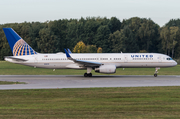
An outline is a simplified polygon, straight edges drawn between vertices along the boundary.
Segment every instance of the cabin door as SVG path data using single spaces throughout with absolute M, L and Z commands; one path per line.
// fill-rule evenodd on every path
M 124 62 L 127 63 L 128 61 L 128 56 L 126 55 L 124 55 Z
M 38 57 L 36 56 L 34 56 L 34 63 L 37 63 L 38 61 Z
M 158 62 L 162 62 L 161 56 L 158 56 Z

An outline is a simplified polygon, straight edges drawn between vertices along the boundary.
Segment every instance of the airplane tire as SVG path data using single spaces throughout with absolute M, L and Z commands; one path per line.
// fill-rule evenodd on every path
M 88 76 L 91 77 L 92 77 L 92 73 L 89 73 Z
M 157 74 L 154 74 L 154 77 L 157 77 Z
M 84 77 L 87 77 L 89 75 L 86 73 L 84 73 Z

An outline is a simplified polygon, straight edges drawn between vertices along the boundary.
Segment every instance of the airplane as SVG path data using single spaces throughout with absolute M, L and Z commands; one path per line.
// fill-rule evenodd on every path
M 84 77 L 92 77 L 92 75 L 91 71 L 94 70 L 99 73 L 111 74 L 115 73 L 117 68 L 155 68 L 154 78 L 155 77 L 157 77 L 158 69 L 160 69 L 160 67 L 172 67 L 177 65 L 177 62 L 175 61 L 170 57 L 166 55 L 158 53 L 104 53 L 73 53 L 68 49 L 67 51 L 65 48 L 65 53 L 60 52 L 58 53 L 49 53 L 51 54 L 43 53 L 39 53 L 34 50 L 11 28 L 3 28 L 4 32 L 9 44 L 13 54 L 13 56 L 7 56 L 6 55 L 5 60 L 10 62 L 34 67 L 56 69 L 87 69 L 87 73 L 84 73 Z

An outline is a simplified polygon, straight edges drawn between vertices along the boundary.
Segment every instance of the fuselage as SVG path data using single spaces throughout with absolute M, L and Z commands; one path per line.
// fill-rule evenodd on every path
M 176 64 L 178 63 L 168 56 L 163 54 L 155 53 L 72 53 L 71 56 L 72 57 L 75 59 L 87 61 L 103 63 L 105 65 L 115 65 L 117 69 L 118 68 L 147 68 L 166 67 L 170 67 L 178 65 Z M 75 63 L 67 58 L 65 53 L 47 54 L 42 54 L 38 53 L 38 54 L 31 55 L 17 56 L 13 56 L 11 57 L 23 59 L 26 61 L 18 61 L 11 58 L 6 57 L 5 60 L 10 62 L 30 66 L 42 68 L 59 69 L 64 69 L 68 68 L 77 69 L 85 69 L 88 67 L 85 67 L 76 63 Z

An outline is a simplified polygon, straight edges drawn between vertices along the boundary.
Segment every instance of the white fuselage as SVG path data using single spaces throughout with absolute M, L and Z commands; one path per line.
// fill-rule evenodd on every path
M 163 67 L 169 67 L 176 66 L 177 64 L 177 62 L 173 60 L 168 56 L 163 54 L 155 53 L 72 53 L 71 56 L 72 58 L 85 61 L 97 62 L 102 63 L 105 65 L 115 65 L 117 69 L 118 68 L 144 68 Z M 71 60 L 67 59 L 66 54 L 62 53 L 57 53 L 55 54 L 40 54 L 21 56 L 12 56 L 12 57 L 27 60 L 25 61 L 19 61 L 6 57 L 5 60 L 14 63 L 16 63 L 29 66 L 44 68 L 59 69 L 69 68 L 76 69 L 83 69 L 88 68 L 81 65 L 75 63 Z

